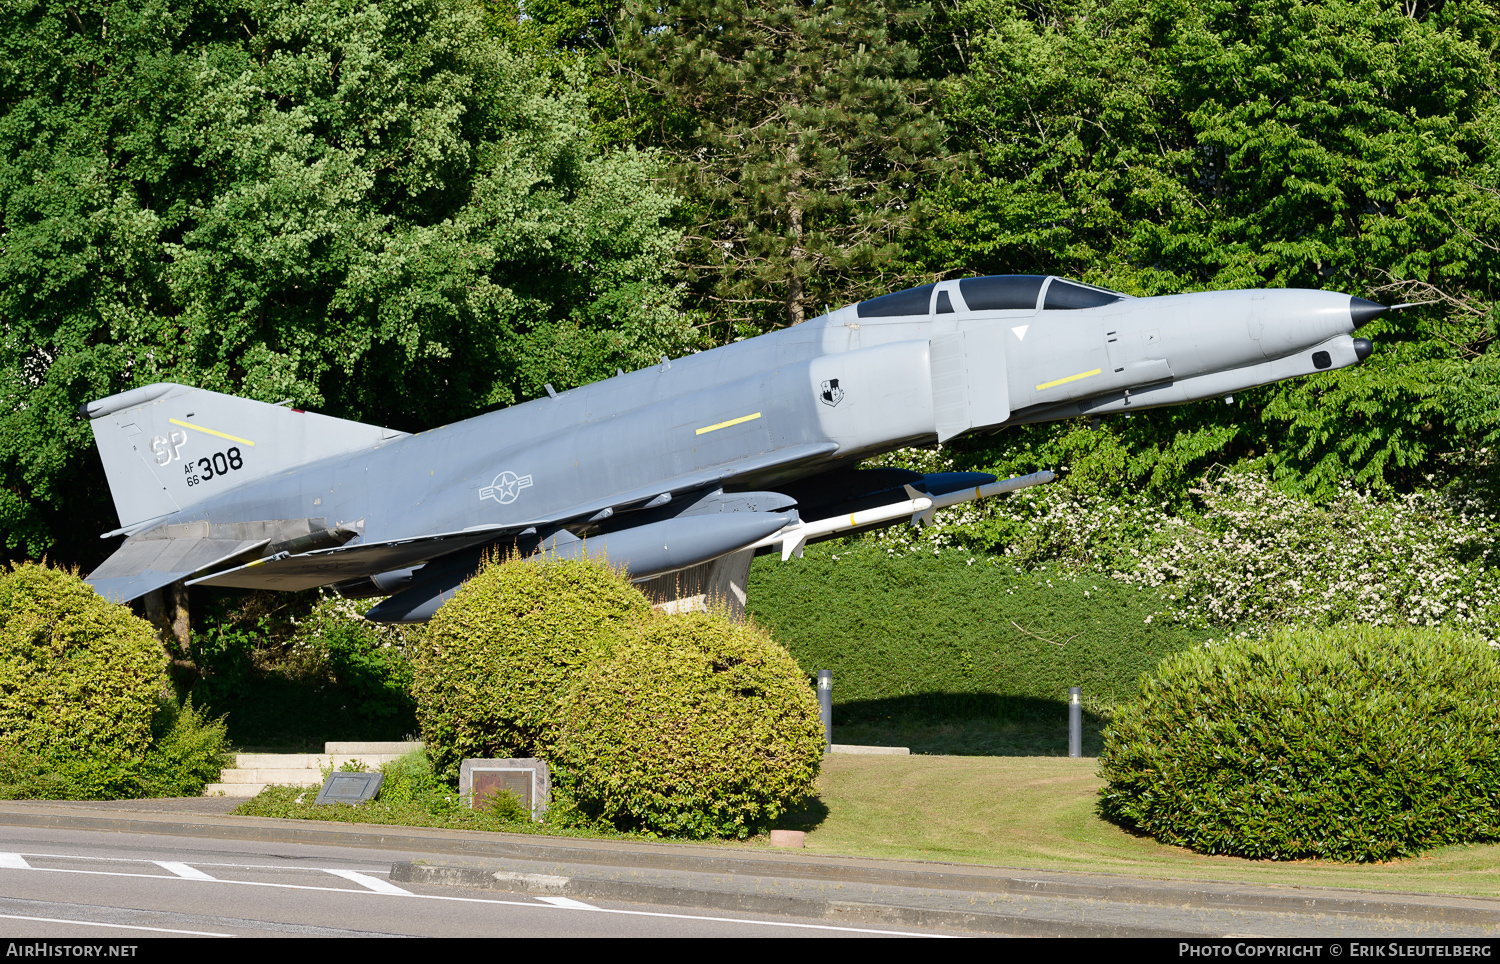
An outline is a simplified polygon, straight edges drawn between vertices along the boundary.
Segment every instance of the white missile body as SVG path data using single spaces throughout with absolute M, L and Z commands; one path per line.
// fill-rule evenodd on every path
M 909 515 L 913 524 L 930 524 L 937 509 L 1002 494 L 1053 481 L 1056 476 L 1050 470 L 1026 475 L 935 496 L 919 493 L 909 485 L 905 486 L 909 499 L 885 505 L 806 523 L 798 522 L 787 526 L 753 544 L 750 548 L 756 549 L 779 545 L 783 562 L 795 555 L 801 557 L 805 545 L 809 540 L 887 523 Z

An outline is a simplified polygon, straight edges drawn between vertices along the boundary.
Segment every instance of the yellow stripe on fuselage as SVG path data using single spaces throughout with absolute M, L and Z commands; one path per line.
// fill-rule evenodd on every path
M 1090 371 L 1080 373 L 1037 385 L 1035 390 L 1040 391 L 1065 384 L 1075 381 L 1101 374 L 1102 369 L 1097 368 Z
M 753 414 L 725 421 L 697 429 L 695 434 L 700 435 L 753 420 L 760 418 L 762 413 L 758 412 Z
M 170 423 L 221 438 L 253 447 L 256 444 L 252 441 L 218 431 L 199 426 L 173 418 L 168 420 Z

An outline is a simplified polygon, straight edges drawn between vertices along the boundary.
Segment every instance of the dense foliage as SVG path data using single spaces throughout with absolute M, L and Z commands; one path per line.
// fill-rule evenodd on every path
M 1279 489 L 1332 500 L 1345 480 L 1372 491 L 1416 491 L 1447 453 L 1500 441 L 1494 281 L 1500 201 L 1495 70 L 1500 15 L 1489 0 L 1393 5 L 1367 0 L 1042 0 L 964 0 L 951 4 L 687 0 L 655 6 L 597 0 L 482 5 L 470 0 L 314 5 L 301 0 L 97 0 L 79 5 L 27 0 L 0 12 L 0 552 L 94 564 L 106 548 L 92 537 L 113 524 L 86 426 L 70 417 L 78 402 L 163 377 L 406 428 L 423 428 L 694 347 L 744 337 L 842 303 L 939 276 L 1057 271 L 1138 294 L 1261 285 L 1331 288 L 1378 300 L 1431 302 L 1368 325 L 1377 352 L 1363 365 L 1238 394 L 1233 405 L 1202 403 L 1103 422 L 1030 426 L 953 447 L 962 468 L 1068 468 L 1075 485 L 1115 498 L 1137 489 L 1176 503 L 1210 464 L 1262 458 Z
M 105 601 L 76 575 L 28 563 L 0 574 L 0 743 L 42 756 L 93 797 L 125 793 L 130 789 L 133 769 L 145 756 L 152 738 L 151 725 L 157 702 L 167 687 L 165 653 L 152 628 L 125 608 Z
M 464 758 L 541 757 L 551 762 L 558 813 L 627 830 L 695 837 L 745 835 L 763 827 L 811 791 L 824 743 L 812 690 L 790 656 L 765 633 L 718 616 L 654 614 L 645 597 L 623 574 L 593 561 L 511 561 L 490 564 L 440 610 L 416 643 L 413 690 L 434 774 L 452 784 Z
M 438 611 L 415 647 L 413 693 L 424 740 L 439 775 L 456 782 L 462 759 L 485 757 L 553 757 L 573 682 L 584 669 L 601 657 L 626 622 L 650 612 L 646 598 L 621 575 L 588 561 L 510 562 L 487 566 Z
M 540 394 L 545 383 L 569 386 L 643 363 L 693 342 L 664 273 L 677 235 L 662 224 L 675 201 L 655 186 L 653 158 L 635 150 L 600 151 L 591 135 L 580 77 L 547 75 L 486 31 L 481 6 L 468 0 L 308 3 L 303 0 L 96 0 L 79 4 L 26 0 L 0 9 L 0 520 L 6 552 L 35 556 L 62 542 L 69 558 L 97 559 L 93 535 L 112 527 L 88 428 L 72 417 L 79 402 L 164 379 L 416 430 Z
M 919 76 L 919 49 L 910 40 L 930 25 L 931 7 L 894 0 L 807 2 L 800 0 L 676 0 L 666 4 L 630 4 L 620 22 L 611 63 L 628 92 L 629 126 L 639 142 L 662 146 L 673 159 L 674 182 L 686 199 L 682 269 L 696 299 L 724 340 L 798 322 L 858 296 L 874 296 L 902 287 L 901 241 L 912 228 L 912 206 L 918 186 L 929 180 L 942 149 L 940 125 L 932 111 L 930 85 Z
M 1320 857 L 1351 861 L 1377 861 L 1408 856 L 1439 845 L 1500 839 L 1495 801 L 1500 784 L 1500 658 L 1485 642 L 1444 630 L 1361 628 L 1284 631 L 1267 640 L 1227 642 L 1180 653 L 1143 680 L 1140 698 L 1120 712 L 1105 733 L 1100 810 L 1106 817 L 1167 842 L 1202 852 L 1274 859 Z
M 237 745 L 297 752 L 321 752 L 325 740 L 390 741 L 411 739 L 418 729 L 411 691 L 411 649 L 422 627 L 371 623 L 361 616 L 369 602 L 346 599 L 332 592 L 294 593 L 213 591 L 197 597 L 190 651 L 197 673 L 188 691 L 195 704 L 212 716 L 226 716 L 228 735 Z
M 1363 492 L 1346 483 L 1324 502 L 1275 488 L 1261 463 L 1210 473 L 1174 504 L 1146 496 L 1127 497 L 1059 483 L 947 511 L 923 531 L 905 527 L 882 531 L 867 540 L 891 552 L 961 552 L 998 554 L 1014 567 L 1028 570 L 1059 563 L 1144 588 L 1160 590 L 1173 620 L 1196 627 L 1215 627 L 1253 636 L 1277 625 L 1331 625 L 1344 622 L 1454 627 L 1500 643 L 1500 559 L 1496 555 L 1497 519 L 1492 457 L 1484 451 L 1447 459 L 1428 489 L 1403 494 Z M 901 453 L 900 461 L 938 468 L 948 467 L 929 453 Z
M 0 796 L 88 799 L 201 793 L 205 783 L 218 778 L 226 736 L 222 722 L 207 720 L 189 702 L 179 707 L 169 694 L 165 653 L 150 625 L 124 607 L 105 601 L 76 575 L 31 563 L 0 571 Z
M 1453 417 L 1460 381 L 1494 384 L 1494 367 L 1479 363 L 1495 336 L 1496 219 L 1500 212 L 1495 146 L 1496 9 L 1484 2 L 1396 5 L 1364 0 L 1224 0 L 1200 5 L 1168 0 L 973 0 L 962 7 L 971 35 L 969 68 L 946 85 L 945 112 L 954 137 L 974 151 L 976 164 L 931 194 L 930 223 L 921 237 L 923 264 L 944 273 L 1060 272 L 1136 294 L 1263 286 L 1329 288 L 1385 302 L 1435 301 L 1366 326 L 1377 352 L 1364 365 L 1242 394 L 1234 407 L 1200 404 L 1110 423 L 1101 434 L 1068 438 L 1069 464 L 1107 484 L 1134 483 L 1176 493 L 1205 462 L 1268 452 L 1281 484 L 1328 497 L 1345 478 L 1364 486 L 1417 486 L 1434 456 L 1472 440 Z M 1492 409 L 1479 431 L 1492 436 L 1498 423 Z M 1034 438 L 1064 435 L 1054 428 L 1020 433 Z
M 580 811 L 620 827 L 678 837 L 745 837 L 764 829 L 813 791 L 825 743 L 816 698 L 793 658 L 764 631 L 714 614 L 688 613 L 638 621 L 609 655 L 586 669 L 570 690 L 559 742 L 560 782 Z

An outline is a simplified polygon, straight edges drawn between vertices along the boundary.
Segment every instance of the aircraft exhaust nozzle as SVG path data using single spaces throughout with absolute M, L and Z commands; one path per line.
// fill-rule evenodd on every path
M 1349 305 L 1351 321 L 1356 328 L 1388 312 L 1391 308 L 1360 298 L 1351 296 Z

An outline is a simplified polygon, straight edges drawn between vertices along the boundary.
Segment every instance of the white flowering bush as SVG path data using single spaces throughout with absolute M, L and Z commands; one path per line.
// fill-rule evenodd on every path
M 307 617 L 293 621 L 295 627 L 284 662 L 293 675 L 315 678 L 324 677 L 348 693 L 356 702 L 357 714 L 378 720 L 408 716 L 412 711 L 410 692 L 412 677 L 410 649 L 421 627 L 377 623 L 364 619 L 362 612 L 370 606 L 370 600 L 349 600 L 333 592 L 324 591 Z
M 941 552 L 945 547 L 1002 552 L 1014 565 L 1029 568 L 1056 561 L 1105 570 L 1124 582 L 1163 591 L 1177 619 L 1254 633 L 1275 625 L 1326 626 L 1350 621 L 1375 625 L 1450 626 L 1500 643 L 1500 528 L 1492 503 L 1464 482 L 1405 495 L 1381 496 L 1345 486 L 1334 499 L 1322 505 L 1278 491 L 1261 471 L 1246 467 L 1212 475 L 1191 491 L 1193 504 L 1181 508 L 1078 491 L 1057 483 L 946 510 L 928 528 L 894 527 L 870 536 L 890 552 Z M 949 470 L 938 452 L 912 467 L 923 472 Z M 1489 467 L 1482 452 L 1464 468 L 1481 478 Z
M 1348 622 L 1393 626 L 1454 627 L 1495 642 L 1500 608 L 1500 570 L 1495 566 L 1496 518 L 1483 503 L 1459 488 L 1381 498 L 1345 486 L 1334 500 L 1322 507 L 1276 491 L 1261 474 L 1231 472 L 1199 491 L 1206 508 L 1197 524 L 1172 526 L 1168 540 L 1142 552 L 1117 574 L 1125 581 L 1167 589 L 1180 614 L 1227 626 L 1280 624 L 1322 626 Z

